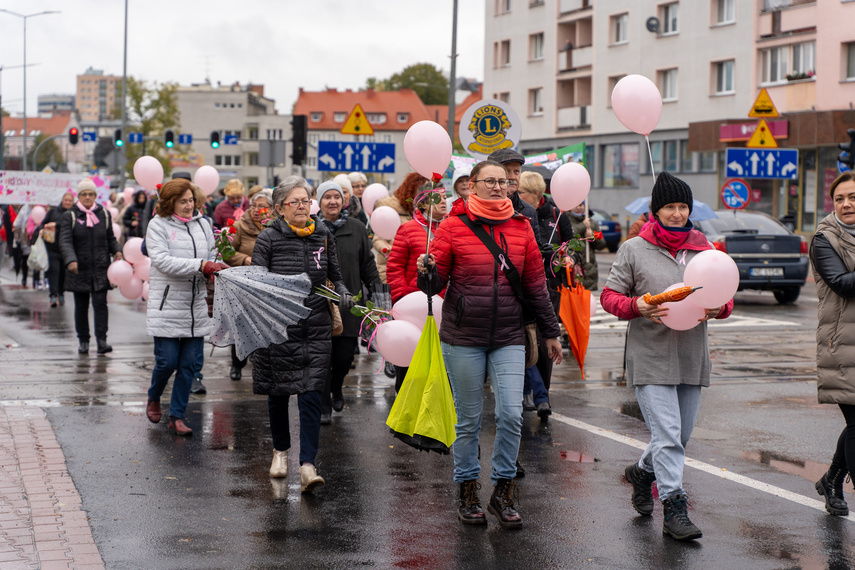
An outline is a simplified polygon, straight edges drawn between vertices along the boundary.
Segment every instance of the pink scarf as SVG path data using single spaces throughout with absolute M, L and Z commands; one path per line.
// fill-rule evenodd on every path
M 98 224 L 99 220 L 97 216 L 94 212 L 97 204 L 93 204 L 93 207 L 90 209 L 85 208 L 79 200 L 78 200 L 76 204 L 77 208 L 82 211 L 86 213 L 86 227 L 92 227 Z

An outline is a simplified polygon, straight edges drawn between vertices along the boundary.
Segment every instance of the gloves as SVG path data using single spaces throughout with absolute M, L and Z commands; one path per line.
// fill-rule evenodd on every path
M 209 276 L 218 271 L 229 268 L 229 266 L 225 264 L 215 262 L 207 261 L 202 264 L 202 271 L 204 274 Z
M 353 296 L 349 293 L 342 293 L 338 304 L 341 312 L 350 313 L 351 309 L 356 305 L 353 300 Z

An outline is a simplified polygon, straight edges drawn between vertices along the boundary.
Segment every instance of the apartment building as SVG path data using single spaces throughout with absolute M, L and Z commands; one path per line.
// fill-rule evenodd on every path
M 40 115 L 57 111 L 74 111 L 75 107 L 75 96 L 70 94 L 44 94 L 37 97 L 38 112 Z
M 122 76 L 105 75 L 103 70 L 98 70 L 90 67 L 82 74 L 77 76 L 77 85 L 75 98 L 81 122 L 90 123 L 120 119 L 121 113 L 117 108 L 120 101 L 122 86 Z

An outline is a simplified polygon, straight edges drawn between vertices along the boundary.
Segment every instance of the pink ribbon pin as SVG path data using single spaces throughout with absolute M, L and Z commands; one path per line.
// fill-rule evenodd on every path
M 508 269 L 509 269 L 509 267 L 507 263 L 503 254 L 499 255 L 500 266 L 503 270 Z
M 686 265 L 686 264 L 685 260 L 687 252 L 685 249 L 683 252 L 680 260 L 679 263 L 680 264 Z
M 314 252 L 313 253 L 313 254 L 315 258 L 317 269 L 322 269 L 321 265 L 320 264 L 320 258 L 321 254 L 324 250 L 324 247 L 321 247 L 318 251 Z

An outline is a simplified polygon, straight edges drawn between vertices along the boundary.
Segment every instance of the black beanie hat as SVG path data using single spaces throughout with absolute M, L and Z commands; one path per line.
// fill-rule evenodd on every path
M 691 189 L 684 181 L 674 176 L 667 172 L 663 171 L 658 174 L 653 188 L 650 203 L 650 211 L 655 215 L 660 208 L 671 203 L 687 203 L 690 215 L 693 207 L 693 197 Z

